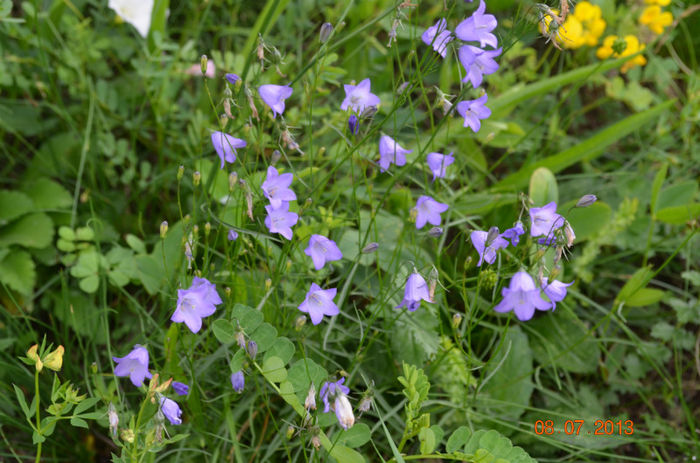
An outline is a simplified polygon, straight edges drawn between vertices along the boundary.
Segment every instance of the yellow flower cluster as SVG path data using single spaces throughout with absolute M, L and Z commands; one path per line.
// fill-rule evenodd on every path
M 617 35 L 610 35 L 605 38 L 602 45 L 597 51 L 596 56 L 600 59 L 605 59 L 611 57 L 618 58 L 628 56 L 644 50 L 645 45 L 640 43 L 637 37 L 633 35 L 627 35 L 622 39 L 618 39 Z M 625 73 L 631 68 L 638 65 L 643 67 L 648 60 L 641 54 L 634 58 L 625 62 L 621 68 L 621 72 Z M 621 52 L 614 51 L 619 48 L 625 47 Z
M 655 3 L 645 8 L 642 13 L 639 19 L 640 24 L 645 25 L 655 34 L 658 35 L 662 34 L 665 27 L 669 26 L 673 21 L 673 15 L 669 12 L 662 12 L 661 7 L 662 6 L 669 4 L 670 0 L 657 0 Z M 646 0 L 647 3 L 652 3 L 653 1 Z
M 556 27 L 557 23 L 552 16 L 548 14 L 543 17 L 543 23 L 541 29 L 543 33 L 550 32 L 547 35 L 553 36 L 555 41 L 565 48 L 572 49 L 576 49 L 585 46 L 595 46 L 606 27 L 606 23 L 602 18 L 601 8 L 586 1 L 582 1 L 576 4 L 573 14 L 569 14 L 561 25 Z M 551 9 L 552 14 L 559 15 L 558 9 Z M 555 21 L 553 25 L 551 21 Z

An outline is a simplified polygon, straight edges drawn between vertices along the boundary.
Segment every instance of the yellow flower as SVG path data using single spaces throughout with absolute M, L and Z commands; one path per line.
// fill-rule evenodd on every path
M 43 368 L 43 363 L 37 353 L 38 345 L 36 344 L 32 346 L 31 346 L 27 352 L 27 357 L 30 359 L 35 362 L 35 367 L 38 372 L 40 372 Z
M 64 348 L 61 344 L 55 350 L 47 355 L 44 360 L 44 365 L 49 368 L 55 371 L 59 371 L 61 369 L 63 360 Z
M 652 32 L 658 35 L 662 34 L 665 27 L 670 25 L 673 21 L 673 15 L 669 12 L 662 12 L 660 5 L 653 5 L 644 9 L 639 19 L 640 23 L 647 26 Z
M 586 1 L 581 1 L 576 6 L 574 12 L 574 17 L 581 22 L 584 30 L 583 37 L 584 45 L 593 46 L 597 45 L 598 41 L 605 29 L 606 23 L 602 18 L 602 13 L 601 9 L 598 5 L 594 5 Z
M 653 5 L 666 6 L 670 4 L 671 0 L 645 0 L 645 3 L 651 5 Z
M 641 44 L 636 36 L 630 35 L 625 36 L 623 40 L 618 40 L 617 35 L 610 35 L 605 38 L 601 47 L 597 50 L 596 54 L 599 59 L 605 59 L 611 57 L 617 58 L 624 57 L 634 54 L 644 49 L 645 45 Z M 625 62 L 621 68 L 621 72 L 625 73 L 631 68 L 637 65 L 641 66 L 645 65 L 647 61 L 645 57 L 640 54 L 634 58 Z M 613 49 L 618 47 L 620 42 L 624 42 L 625 46 L 624 50 L 619 53 Z
M 546 35 L 553 36 L 557 43 L 568 49 L 576 49 L 585 45 L 592 46 L 596 45 L 606 26 L 606 22 L 602 18 L 601 8 L 586 1 L 581 1 L 576 6 L 572 14 L 569 14 L 562 25 L 555 29 L 557 24 L 551 15 L 545 14 L 542 20 L 541 29 L 542 33 Z M 551 9 L 554 14 L 559 15 L 559 11 L 555 9 Z

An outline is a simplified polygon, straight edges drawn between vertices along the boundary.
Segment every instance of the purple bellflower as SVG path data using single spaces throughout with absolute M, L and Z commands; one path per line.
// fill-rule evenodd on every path
M 212 315 L 217 310 L 215 306 L 221 304 L 222 300 L 216 291 L 216 286 L 204 278 L 194 277 L 192 284 L 189 289 L 182 289 L 178 290 L 178 296 L 177 307 L 170 320 L 177 323 L 184 322 L 187 327 L 195 334 L 202 328 L 202 318 Z
M 552 310 L 554 311 L 556 307 L 556 303 L 562 301 L 566 297 L 567 293 L 567 287 L 571 286 L 575 282 L 565 283 L 558 280 L 554 280 L 549 284 L 547 278 L 542 277 L 541 282 L 541 287 L 545 294 L 552 303 Z
M 319 270 L 323 268 L 326 262 L 340 260 L 343 256 L 336 243 L 325 236 L 314 234 L 310 237 L 308 246 L 303 252 L 312 259 L 316 270 Z
M 552 308 L 552 303 L 545 301 L 540 295 L 540 290 L 535 285 L 533 278 L 526 271 L 518 271 L 512 278 L 508 288 L 503 288 L 502 291 L 503 300 L 493 308 L 495 311 L 503 313 L 513 310 L 517 318 L 521 321 L 526 321 L 532 318 L 535 312 L 535 309 L 545 311 Z
M 490 32 L 497 27 L 497 21 L 494 15 L 484 14 L 486 6 L 484 0 L 481 0 L 478 8 L 471 16 L 463 21 L 456 27 L 455 32 L 456 36 L 461 40 L 466 41 L 479 41 L 482 48 L 488 45 L 495 49 L 498 45 L 498 40 L 495 35 Z
M 515 226 L 504 231 L 501 236 L 505 238 L 510 239 L 512 246 L 516 246 L 519 244 L 520 236 L 524 234 L 524 228 L 522 222 L 518 221 Z
M 273 117 L 283 113 L 285 109 L 285 99 L 289 98 L 292 94 L 293 90 L 290 86 L 284 86 L 269 84 L 259 86 L 258 92 L 263 101 L 270 107 L 273 113 Z
M 478 132 L 480 130 L 481 124 L 480 120 L 490 117 L 492 111 L 484 105 L 487 101 L 488 97 L 485 93 L 484 95 L 474 100 L 467 100 L 457 103 L 456 109 L 463 118 L 464 116 L 464 127 L 470 127 L 474 132 Z
M 316 284 L 312 282 L 310 289 L 307 293 L 304 302 L 297 307 L 301 312 L 308 313 L 314 325 L 318 325 L 323 319 L 323 315 L 333 316 L 339 314 L 339 310 L 333 299 L 336 295 L 338 289 L 334 288 L 324 290 Z
M 226 75 L 225 73 L 225 78 L 231 85 L 235 85 L 235 83 L 241 79 L 237 74 L 231 73 L 227 73 Z
M 437 178 L 444 178 L 446 173 L 446 167 L 454 163 L 453 153 L 446 155 L 440 153 L 432 152 L 427 155 L 427 162 L 428 166 L 433 174 L 433 182 Z
M 480 86 L 483 80 L 484 75 L 492 74 L 498 70 L 499 66 L 493 58 L 498 56 L 503 52 L 501 48 L 493 50 L 485 50 L 469 45 L 460 46 L 458 53 L 459 59 L 466 71 L 466 75 L 462 80 L 462 82 L 470 81 L 475 89 Z
M 425 30 L 421 37 L 422 41 L 426 44 L 433 47 L 434 50 L 444 58 L 446 57 L 447 44 L 453 40 L 452 34 L 447 28 L 447 24 L 445 19 L 442 18 L 435 23 L 436 24 Z
M 178 395 L 182 396 L 187 395 L 189 391 L 189 387 L 187 384 L 175 381 L 174 380 L 171 384 L 171 385 L 173 389 Z
M 357 117 L 355 114 L 351 114 L 348 120 L 348 127 L 350 132 L 354 135 L 358 134 L 359 128 L 359 122 Z
M 407 150 L 403 148 L 392 138 L 386 135 L 382 135 L 380 138 L 379 145 L 380 158 L 379 163 L 381 172 L 385 172 L 392 163 L 398 166 L 402 166 L 406 164 L 406 159 L 405 155 L 411 153 L 413 150 Z
M 291 201 L 297 199 L 296 195 L 289 187 L 293 180 L 293 174 L 291 173 L 278 174 L 278 171 L 273 166 L 269 166 L 267 170 L 267 175 L 266 179 L 261 186 L 265 196 L 270 201 L 270 205 L 276 209 L 280 208 L 283 202 Z
M 364 112 L 365 108 L 379 105 L 381 101 L 378 97 L 370 92 L 370 88 L 371 82 L 369 78 L 366 78 L 357 85 L 344 84 L 344 88 L 346 96 L 341 105 L 341 110 L 345 111 L 349 108 L 358 113 Z
M 231 229 L 229 229 L 227 235 L 228 242 L 229 241 L 235 241 L 238 237 L 239 236 L 237 232 L 235 230 Z
M 283 202 L 279 208 L 275 208 L 271 206 L 264 206 L 268 214 L 265 220 L 265 224 L 271 233 L 279 233 L 288 240 L 292 239 L 293 234 L 291 227 L 297 223 L 298 219 L 298 214 L 289 211 L 289 202 Z
M 441 218 L 440 214 L 446 211 L 449 207 L 447 204 L 441 203 L 428 196 L 423 195 L 418 198 L 415 208 L 417 212 L 416 219 L 416 228 L 419 229 L 423 228 L 427 222 L 436 226 L 441 224 Z
M 137 387 L 142 386 L 145 378 L 150 379 L 152 376 L 148 369 L 149 355 L 146 347 L 136 344 L 130 353 L 123 358 L 113 357 L 117 365 L 114 369 L 114 374 L 120 377 L 129 376 L 132 383 Z
M 556 213 L 557 205 L 555 202 L 551 202 L 544 206 L 539 208 L 530 208 L 529 212 L 531 220 L 531 229 L 530 227 L 531 236 L 535 237 L 543 235 L 547 236 L 549 238 L 553 231 L 563 226 L 564 224 L 564 220 L 562 216 Z
M 235 392 L 240 393 L 244 390 L 245 384 L 245 380 L 244 375 L 242 371 L 237 371 L 231 375 L 230 380 L 233 388 Z
M 498 228 L 494 227 L 496 232 L 491 235 L 493 235 L 489 241 L 489 232 L 483 231 L 472 231 L 470 235 L 471 240 L 480 257 L 477 266 L 480 267 L 485 260 L 489 264 L 493 264 L 497 256 L 498 249 L 502 249 L 508 247 L 508 241 L 503 238 L 502 235 L 498 234 Z
M 428 285 L 423 277 L 418 273 L 412 273 L 408 278 L 405 287 L 405 292 L 403 300 L 401 302 L 396 308 L 406 307 L 409 311 L 413 312 L 419 308 L 421 300 L 431 303 L 433 302 L 430 296 Z
M 182 412 L 178 404 L 174 401 L 170 399 L 165 397 L 160 397 L 160 407 L 163 414 L 170 422 L 173 425 L 180 425 L 182 422 L 181 418 Z
M 239 139 L 219 131 L 216 131 L 211 134 L 211 141 L 214 148 L 221 161 L 220 168 L 223 169 L 225 165 L 225 162 L 232 163 L 236 160 L 236 149 L 245 147 L 247 144 L 246 140 Z
M 340 425 L 346 430 L 353 426 L 355 418 L 347 396 L 350 392 L 348 387 L 343 385 L 345 378 L 341 378 L 338 382 L 325 382 L 321 388 L 320 395 L 324 403 L 324 413 L 328 413 L 332 409 L 335 413 Z

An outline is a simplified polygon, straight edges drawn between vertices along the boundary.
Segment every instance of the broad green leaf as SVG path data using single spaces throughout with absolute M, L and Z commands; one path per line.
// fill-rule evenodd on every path
M 326 438 L 327 443 L 328 444 L 324 443 L 324 439 L 321 439 L 323 445 L 325 449 L 329 451 L 330 455 L 337 460 L 338 463 L 364 463 L 365 461 L 364 457 L 356 451 L 348 447 L 341 445 L 333 444 Z
M 660 210 L 656 213 L 655 218 L 659 221 L 676 225 L 680 225 L 697 218 L 700 216 L 700 203 L 691 203 L 681 206 L 668 207 Z
M 305 410 L 296 393 L 295 394 L 294 385 L 288 380 L 286 380 L 281 382 L 279 387 L 280 391 L 280 395 L 299 415 L 304 416 Z
M 18 292 L 25 295 L 31 295 L 36 282 L 36 278 L 35 265 L 29 253 L 18 250 L 9 253 L 5 258 L 0 261 L 0 280 L 9 287 Z
M 520 447 L 513 446 L 511 441 L 506 437 L 494 430 L 478 430 L 471 435 L 464 448 L 464 453 L 471 454 L 477 456 L 471 461 L 501 463 L 505 462 L 514 463 L 536 463 L 536 460 L 531 457 Z
M 23 185 L 22 189 L 33 201 L 35 209 L 57 209 L 68 208 L 72 203 L 72 197 L 68 191 L 61 185 L 47 178 L 41 178 L 36 181 L 29 184 Z
M 533 172 L 530 178 L 529 189 L 529 197 L 534 203 L 534 207 L 541 207 L 551 202 L 555 202 L 558 203 L 558 188 L 556 179 L 551 171 L 544 167 L 540 167 Z
M 660 301 L 665 297 L 666 293 L 662 290 L 650 288 L 641 288 L 628 298 L 626 302 L 626 306 L 637 307 L 645 306 L 653 304 Z
M 635 272 L 620 290 L 615 300 L 615 304 L 626 303 L 638 291 L 646 286 L 651 278 L 653 273 L 650 266 L 639 268 L 636 272 Z
M 76 417 L 72 417 L 70 420 L 70 424 L 75 427 L 79 427 L 83 428 L 88 429 L 89 427 L 86 421 L 80 418 Z
M 558 310 L 554 313 L 547 312 L 528 323 L 528 327 L 533 330 L 529 337 L 534 357 L 539 364 L 544 367 L 555 366 L 576 373 L 591 373 L 597 370 L 600 353 L 598 345 L 582 326 L 582 322 L 573 315 Z
M 49 216 L 44 213 L 39 212 L 25 215 L 0 229 L 0 246 L 8 246 L 12 244 L 16 244 L 24 247 L 35 248 L 44 248 L 51 244 L 54 233 L 53 223 Z
M 368 425 L 364 423 L 357 423 L 349 429 L 340 431 L 340 435 L 337 437 L 339 442 L 351 448 L 356 448 L 362 446 L 370 440 L 370 429 Z
M 216 338 L 223 344 L 231 344 L 235 342 L 235 338 L 236 330 L 235 326 L 230 321 L 223 319 L 218 319 L 213 322 L 212 327 L 213 332 Z
M 454 431 L 448 440 L 446 446 L 446 450 L 449 454 L 462 449 L 471 436 L 472 434 L 471 430 L 466 426 L 463 425 Z
M 277 330 L 271 325 L 265 322 L 263 322 L 254 332 L 250 334 L 250 338 L 254 340 L 258 344 L 258 353 L 263 353 L 271 347 L 275 342 L 277 338 Z
M 33 210 L 34 207 L 31 198 L 23 193 L 16 191 L 0 190 L 0 227 L 4 226 L 14 219 Z
M 608 225 L 612 216 L 612 211 L 609 205 L 598 200 L 597 202 L 585 208 L 575 208 L 570 211 L 566 217 L 573 229 L 576 235 L 575 243 L 582 241 L 605 229 Z M 575 201 L 562 205 L 561 211 L 566 211 L 575 204 Z
M 263 314 L 259 311 L 242 304 L 235 304 L 231 315 L 234 320 L 238 322 L 243 330 L 247 333 L 252 333 L 263 321 Z
M 273 356 L 268 358 L 263 362 L 262 369 L 262 373 L 268 381 L 275 383 L 279 383 L 283 381 L 287 378 L 287 371 L 284 366 L 284 362 L 278 357 Z
M 78 404 L 73 412 L 74 415 L 79 415 L 83 412 L 94 406 L 94 405 L 100 401 L 100 398 L 92 397 L 85 399 Z
M 279 357 L 283 361 L 285 365 L 290 361 L 295 351 L 294 345 L 288 338 L 284 337 L 280 337 L 275 340 L 275 342 L 265 354 L 264 357 L 264 361 L 273 356 Z
M 128 234 L 125 236 L 125 240 L 129 247 L 133 250 L 138 254 L 146 254 L 146 247 L 144 243 L 141 239 L 136 236 L 132 234 Z
M 432 453 L 436 446 L 436 437 L 432 429 L 428 428 L 422 428 L 419 432 L 418 436 L 420 443 L 420 452 L 423 454 L 428 454 Z
M 288 370 L 288 379 L 293 386 L 295 391 L 300 397 L 305 398 L 312 382 L 317 392 L 319 393 L 322 383 L 328 380 L 328 372 L 309 357 L 305 359 L 301 359 L 293 363 Z
M 657 204 L 656 210 L 660 211 L 667 208 L 687 205 L 692 202 L 696 195 L 698 190 L 698 181 L 687 181 L 669 186 L 660 191 Z
M 231 359 L 230 364 L 230 369 L 232 373 L 242 370 L 243 363 L 246 359 L 246 351 L 243 349 L 238 349 Z

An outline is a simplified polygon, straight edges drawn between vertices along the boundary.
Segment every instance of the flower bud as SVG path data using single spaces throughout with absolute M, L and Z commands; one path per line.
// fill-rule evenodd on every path
M 319 34 L 319 40 L 321 43 L 325 43 L 329 38 L 331 34 L 333 31 L 333 26 L 330 22 L 326 22 L 322 24 Z
M 438 238 L 439 237 L 444 233 L 444 229 L 440 227 L 433 227 L 429 230 L 428 235 L 434 238 Z
M 246 348 L 246 344 L 244 332 L 242 330 L 238 330 L 235 334 L 235 336 L 236 342 L 239 347 L 243 349 Z
M 178 183 L 183 178 L 184 174 L 184 166 L 182 165 L 180 165 L 177 172 L 177 176 L 176 176 Z
M 352 409 L 352 407 L 346 395 L 342 393 L 335 397 L 334 407 L 336 415 L 340 425 L 346 430 L 350 428 L 354 425 L 355 419 Z
M 452 325 L 455 329 L 458 328 L 462 320 L 462 315 L 458 313 L 454 313 L 452 317 Z
M 370 119 L 376 114 L 377 110 L 376 106 L 367 106 L 361 114 L 361 118 L 364 119 Z
M 350 133 L 354 135 L 358 133 L 359 129 L 359 124 L 357 116 L 353 114 L 349 117 L 348 121 L 348 125 Z
M 43 363 L 37 353 L 38 345 L 36 344 L 32 346 L 31 346 L 27 352 L 27 357 L 35 362 L 35 367 L 38 372 L 41 372 L 43 368 Z
M 408 88 L 409 84 L 409 82 L 403 82 L 397 89 L 397 95 L 399 95 L 403 94 L 406 89 Z
M 116 437 L 118 428 L 119 418 L 114 404 L 110 402 L 108 409 L 108 415 L 109 425 L 110 431 L 113 437 Z
M 374 242 L 371 242 L 366 245 L 361 251 L 363 254 L 367 254 L 375 252 L 378 248 L 379 247 L 378 243 Z
M 238 393 L 242 393 L 244 389 L 245 385 L 245 380 L 244 375 L 242 371 L 237 371 L 231 375 L 230 379 L 232 384 L 233 389 Z
M 299 315 L 295 320 L 295 329 L 296 331 L 300 331 L 306 323 L 307 319 L 308 318 L 304 315 Z
M 235 241 L 238 237 L 239 236 L 237 232 L 235 230 L 231 229 L 229 229 L 227 236 L 228 241 Z
M 280 159 L 281 157 L 281 152 L 278 150 L 274 150 L 271 156 L 270 164 L 274 166 Z
M 315 388 L 313 383 L 312 382 L 308 391 L 307 396 L 305 400 L 304 407 L 307 411 L 311 409 L 315 410 L 316 408 L 315 393 L 316 393 Z
M 487 246 L 493 242 L 499 235 L 499 228 L 494 226 L 489 229 L 486 240 L 486 246 Z
M 591 205 L 597 201 L 597 197 L 596 196 L 591 194 L 587 194 L 587 195 L 582 196 L 578 201 L 575 206 L 577 208 L 583 208 L 587 207 Z
M 318 434 L 316 434 L 312 436 L 311 441 L 312 444 L 317 451 L 321 446 L 321 443 L 320 438 Z
M 200 68 L 202 75 L 206 75 L 207 71 L 207 69 L 208 59 L 206 55 L 202 55 L 200 59 Z
M 122 440 L 128 443 L 133 443 L 134 439 L 134 431 L 131 429 L 123 429 L 121 433 L 121 440 Z
M 361 413 L 367 412 L 370 408 L 372 400 L 372 397 L 369 395 L 365 395 L 361 400 L 358 406 L 358 411 L 363 412 Z
M 266 291 L 269 290 L 270 290 L 272 284 L 272 280 L 269 278 L 268 277 L 265 281 L 265 287 Z
M 199 171 L 195 171 L 193 175 L 193 183 L 195 187 L 199 186 L 199 185 L 201 181 L 201 174 Z
M 232 73 L 229 73 L 225 74 L 225 79 L 232 85 L 236 85 L 237 82 L 241 80 L 241 78 L 236 74 Z
M 166 235 L 168 230 L 168 223 L 167 221 L 163 221 L 160 225 L 160 236 L 161 238 L 165 238 Z
M 293 438 L 295 432 L 295 428 L 291 425 L 289 425 L 286 431 L 286 437 L 289 441 L 290 440 Z
M 557 277 L 561 272 L 561 267 L 559 267 L 558 265 L 554 267 L 549 274 L 549 280 L 555 280 Z
M 231 172 L 228 178 L 229 192 L 233 191 L 238 180 L 238 177 L 236 172 Z
M 250 357 L 254 360 L 257 354 L 258 350 L 258 346 L 256 342 L 252 340 L 249 340 L 247 346 L 247 352 Z
M 567 221 L 564 228 L 564 233 L 567 239 L 567 247 L 571 247 L 576 237 L 576 236 L 569 222 Z
M 207 237 L 208 237 L 211 231 L 211 224 L 208 222 L 206 222 L 204 228 L 206 238 Z

